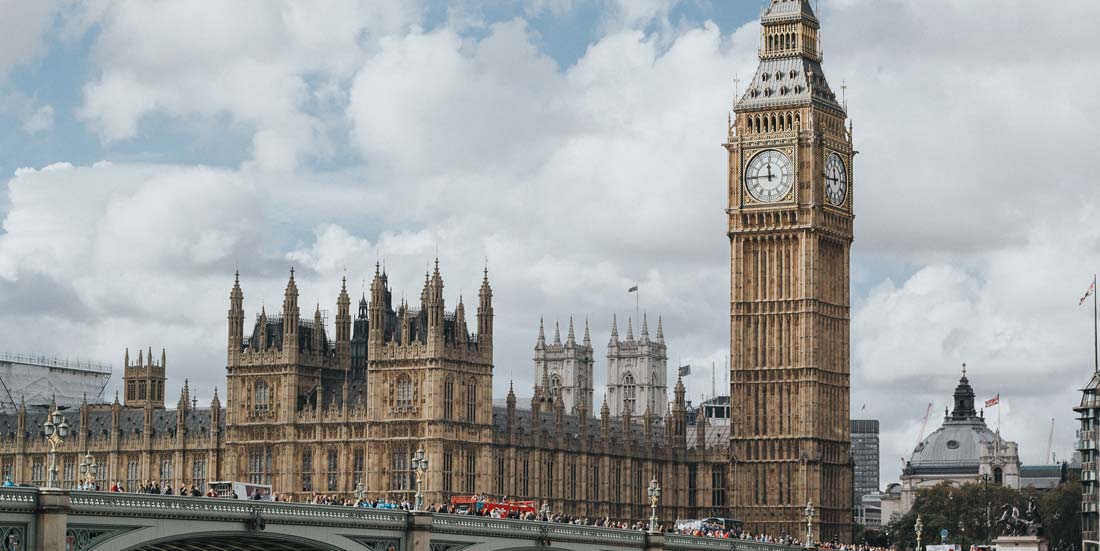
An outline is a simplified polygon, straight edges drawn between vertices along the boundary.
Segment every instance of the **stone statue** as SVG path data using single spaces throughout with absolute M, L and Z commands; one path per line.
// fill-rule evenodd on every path
M 1033 500 L 1029 499 L 1026 513 L 1022 518 L 1018 508 L 1009 504 L 1005 504 L 1002 508 L 1002 514 L 998 521 L 1001 526 L 1001 536 L 1036 536 L 1040 535 L 1042 529 L 1042 525 L 1036 508 Z
M 1024 520 L 1026 527 L 1026 534 L 1030 536 L 1038 536 L 1042 535 L 1042 530 L 1043 526 L 1039 514 L 1038 510 L 1034 503 L 1034 500 L 1029 498 Z

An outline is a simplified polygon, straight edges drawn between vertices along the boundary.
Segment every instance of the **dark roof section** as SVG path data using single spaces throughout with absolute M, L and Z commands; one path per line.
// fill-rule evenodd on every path
M 144 409 L 122 408 L 119 415 L 119 430 L 122 438 L 140 438 L 144 425 Z M 88 428 L 91 437 L 97 439 L 110 437 L 112 413 L 108 408 L 88 412 Z M 185 424 L 188 434 L 209 435 L 211 428 L 211 410 L 207 408 L 187 410 Z M 168 434 L 175 435 L 177 427 L 177 410 L 154 409 L 152 428 L 154 435 Z M 28 409 L 26 420 L 26 438 L 45 437 L 43 428 L 47 415 L 46 410 L 42 408 Z M 0 439 L 13 439 L 17 438 L 18 414 L 0 414 Z M 72 436 L 78 435 L 81 428 L 79 408 L 70 408 L 61 412 L 69 424 Z M 218 430 L 224 431 L 226 417 L 222 414 Z

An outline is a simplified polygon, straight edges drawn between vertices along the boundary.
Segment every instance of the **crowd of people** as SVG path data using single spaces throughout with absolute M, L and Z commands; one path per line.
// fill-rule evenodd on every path
M 561 513 L 551 513 L 545 505 L 539 511 L 521 507 L 493 507 L 488 505 L 505 504 L 507 500 L 496 500 L 488 496 L 473 495 L 469 505 L 440 504 L 432 503 L 425 509 L 432 513 L 480 516 L 628 530 L 647 531 L 650 525 L 644 521 L 635 522 L 614 520 L 607 516 L 591 518 L 568 515 Z M 799 539 L 789 535 L 776 537 L 765 534 L 752 534 L 725 527 L 719 524 L 695 523 L 667 531 L 674 534 L 711 538 L 744 540 L 798 547 L 802 545 Z M 280 502 L 293 502 L 324 505 L 407 511 L 414 510 L 414 505 L 406 500 L 351 498 L 335 495 L 316 493 L 300 501 L 295 501 L 290 495 L 273 493 L 270 500 Z M 134 493 L 199 497 L 219 497 L 240 498 L 235 494 L 220 497 L 212 488 L 202 492 L 193 484 L 175 489 L 169 484 L 158 481 L 145 481 L 131 491 Z M 860 545 L 817 542 L 816 548 L 840 551 L 889 551 L 885 548 Z M 103 491 L 97 483 L 80 483 L 75 489 L 87 491 Z M 128 492 L 122 481 L 111 482 L 108 491 L 117 493 Z M 265 495 L 257 492 L 245 499 L 258 500 L 265 499 Z M 8 487 L 16 486 L 11 479 L 6 477 L 1 486 Z M 665 526 L 659 525 L 657 531 L 666 532 Z

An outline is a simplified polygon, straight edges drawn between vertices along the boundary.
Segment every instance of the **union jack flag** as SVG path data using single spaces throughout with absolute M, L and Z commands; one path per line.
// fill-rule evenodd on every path
M 1079 306 L 1083 304 L 1087 298 L 1095 292 L 1096 286 L 1096 281 L 1094 277 L 1094 280 L 1087 290 L 1083 297 L 1079 300 Z

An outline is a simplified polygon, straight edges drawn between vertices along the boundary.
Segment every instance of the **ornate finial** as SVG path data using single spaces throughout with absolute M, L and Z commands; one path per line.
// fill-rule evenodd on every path
M 962 377 L 966 378 L 966 364 L 965 361 L 962 365 Z

